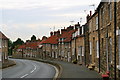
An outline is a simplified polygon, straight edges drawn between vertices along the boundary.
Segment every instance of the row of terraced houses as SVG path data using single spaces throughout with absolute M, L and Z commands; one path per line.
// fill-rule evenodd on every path
M 50 37 L 45 37 L 45 36 L 40 40 L 32 42 L 27 42 L 24 44 L 20 46 L 15 50 L 14 55 L 16 55 L 19 57 L 35 57 L 45 59 L 50 59 L 50 58 L 54 59 L 61 60 L 69 62 L 78 63 L 76 64 L 84 65 L 90 69 L 96 70 L 97 71 L 101 74 L 105 74 L 112 78 L 116 78 L 114 77 L 120 78 L 120 1 L 119 1 L 115 3 L 113 2 L 101 2 L 94 13 L 93 15 L 91 11 L 90 10 L 90 14 L 87 15 L 86 20 L 87 21 L 85 25 L 80 25 L 79 22 L 73 26 L 70 26 L 66 28 L 57 31 L 51 32 L 50 33 Z

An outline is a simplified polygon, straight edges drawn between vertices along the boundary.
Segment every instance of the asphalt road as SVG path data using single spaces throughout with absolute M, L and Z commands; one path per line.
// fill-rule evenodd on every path
M 16 59 L 12 59 L 16 62 L 16 65 L 15 66 L 4 69 L 3 69 L 2 73 L 2 77 L 5 78 L 53 78 L 55 75 L 56 71 L 54 67 L 48 64 L 47 64 L 40 62 L 29 60 Z

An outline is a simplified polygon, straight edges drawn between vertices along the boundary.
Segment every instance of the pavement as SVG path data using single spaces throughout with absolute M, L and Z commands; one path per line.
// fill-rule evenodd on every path
M 12 60 L 8 60 L 10 59 L 7 60 L 3 63 L 2 64 L 0 67 L 0 69 L 2 69 L 10 67 L 15 65 L 16 63 Z
M 48 64 L 47 64 L 40 62 L 30 60 L 18 59 L 13 59 L 16 63 L 16 65 L 8 68 L 3 69 L 2 72 L 2 77 L 5 78 L 53 78 L 55 75 L 56 71 L 54 67 Z
M 96 80 L 97 78 L 101 79 L 101 76 L 95 71 L 90 70 L 84 66 L 82 65 L 75 64 L 67 62 L 61 61 L 57 61 L 53 60 L 52 62 L 54 62 L 60 64 L 62 68 L 62 71 L 61 78 L 81 78 L 86 79 L 84 78 L 89 79 L 87 78 L 95 79 Z

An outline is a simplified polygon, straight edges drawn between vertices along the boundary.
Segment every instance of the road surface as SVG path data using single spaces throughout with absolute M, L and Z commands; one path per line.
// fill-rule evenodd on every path
M 55 75 L 56 71 L 54 67 L 48 64 L 47 64 L 40 62 L 29 60 L 16 59 L 12 59 L 16 62 L 16 65 L 15 66 L 4 69 L 3 68 L 2 75 L 3 73 L 2 77 L 5 78 L 53 78 Z

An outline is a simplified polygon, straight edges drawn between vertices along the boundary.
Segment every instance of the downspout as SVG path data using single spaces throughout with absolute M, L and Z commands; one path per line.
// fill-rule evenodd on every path
M 77 62 L 77 58 L 76 47 L 76 37 L 74 38 L 75 40 L 75 56 Z
M 85 66 L 86 64 L 86 33 L 85 35 L 86 31 L 86 25 L 84 25 L 84 52 L 85 62 Z
M 100 59 L 101 59 L 100 54 L 100 12 L 98 8 L 98 36 L 99 48 L 99 74 L 100 72 L 100 68 L 101 64 Z
M 116 0 L 114 0 L 114 79 L 116 80 Z
M 106 32 L 107 30 L 106 39 L 106 48 L 107 58 L 106 62 L 107 60 L 107 71 L 109 71 L 109 61 L 108 63 L 109 59 L 108 48 L 108 27 L 107 25 L 107 29 Z

